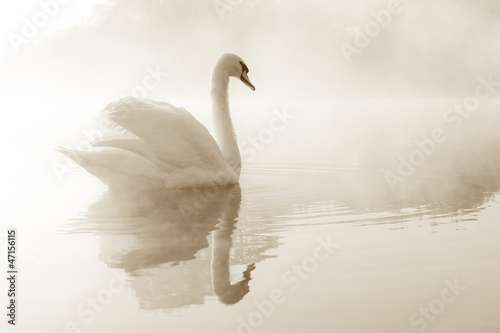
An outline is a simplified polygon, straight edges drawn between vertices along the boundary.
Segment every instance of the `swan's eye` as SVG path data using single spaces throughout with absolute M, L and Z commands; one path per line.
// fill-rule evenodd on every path
M 240 63 L 242 67 L 242 73 L 248 73 L 249 71 L 249 70 L 245 63 L 244 63 L 240 61 Z

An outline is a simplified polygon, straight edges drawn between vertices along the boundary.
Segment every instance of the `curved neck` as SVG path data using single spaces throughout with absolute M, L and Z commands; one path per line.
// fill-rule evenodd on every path
M 228 91 L 229 75 L 225 72 L 221 66 L 216 66 L 212 74 L 211 83 L 212 112 L 213 116 L 213 122 L 215 134 L 215 138 L 220 148 L 224 158 L 235 173 L 239 176 L 241 169 L 241 158 L 238 146 L 232 121 L 230 115 L 228 97 Z

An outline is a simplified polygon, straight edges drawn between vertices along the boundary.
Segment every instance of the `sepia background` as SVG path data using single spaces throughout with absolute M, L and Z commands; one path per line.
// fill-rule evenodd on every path
M 4 118 L 0 125 L 3 140 L 1 246 L 5 248 L 6 228 L 19 229 L 19 306 L 17 327 L 1 323 L 10 332 L 306 332 L 499 332 L 500 264 L 499 146 L 500 140 L 500 74 L 498 70 L 500 5 L 492 0 L 313 1 L 255 0 L 117 0 L 68 1 L 44 0 L 0 4 L 0 97 Z M 228 51 L 245 59 L 255 89 L 254 93 L 235 79 L 230 82 L 231 113 L 241 151 L 243 168 L 239 186 L 210 192 L 190 190 L 152 195 L 111 191 L 53 148 L 60 146 L 87 151 L 92 141 L 102 135 L 94 120 L 97 113 L 112 101 L 128 94 L 183 106 L 211 130 L 209 79 L 215 60 Z

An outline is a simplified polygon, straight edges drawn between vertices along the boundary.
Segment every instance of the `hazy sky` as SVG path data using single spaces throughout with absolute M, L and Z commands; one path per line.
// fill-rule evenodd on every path
M 106 0 L 68 1 L 64 4 L 55 3 L 58 5 L 51 5 L 52 1 L 23 0 L 21 1 L 8 3 L 3 1 L 0 5 L 0 32 L 3 37 L 0 44 L 0 54 L 4 57 L 13 55 L 13 48 L 10 42 L 8 34 L 13 33 L 23 36 L 22 31 L 25 22 L 23 18 L 33 21 L 33 17 L 41 10 L 48 9 L 52 15 L 49 22 L 39 29 L 39 33 L 34 37 L 35 41 L 48 36 L 58 30 L 64 29 L 80 23 L 92 15 L 92 11 L 97 4 L 101 4 L 106 2 Z M 46 6 L 40 6 L 41 3 L 46 4 Z
M 107 96 L 115 95 L 120 91 L 131 89 L 150 67 L 158 67 L 169 74 L 172 85 L 163 87 L 174 96 L 189 98 L 205 94 L 211 65 L 222 52 L 236 52 L 248 62 L 260 98 L 316 98 L 331 99 L 387 97 L 391 98 L 459 96 L 473 88 L 478 75 L 486 75 L 496 71 L 499 46 L 494 42 L 499 32 L 499 6 L 493 1 L 402 1 L 393 8 L 385 1 L 316 1 L 243 0 L 239 1 L 215 0 L 116 0 L 97 7 L 104 0 L 74 1 L 47 7 L 54 14 L 44 24 L 42 3 L 49 4 L 56 0 L 44 0 L 0 5 L 3 38 L 0 46 L 4 75 L 2 87 L 17 90 L 33 90 L 53 94 Z M 14 51 L 12 33 L 22 36 L 27 21 L 40 23 L 39 31 Z M 372 29 L 366 46 L 355 42 L 367 29 Z M 392 14 L 384 16 L 391 8 Z

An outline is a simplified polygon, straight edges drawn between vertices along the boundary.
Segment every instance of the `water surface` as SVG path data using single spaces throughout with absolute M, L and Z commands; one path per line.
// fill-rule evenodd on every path
M 496 332 L 500 330 L 499 312 L 500 282 L 499 250 L 500 214 L 496 132 L 468 137 L 466 130 L 448 141 L 441 152 L 432 156 L 394 189 L 387 184 L 387 172 L 397 170 L 399 154 L 406 156 L 412 151 L 411 140 L 406 140 L 409 150 L 401 149 L 402 141 L 392 139 L 398 131 L 366 131 L 369 118 L 360 118 L 360 111 L 347 117 L 333 114 L 323 119 L 336 119 L 334 136 L 355 137 L 357 130 L 361 139 L 336 144 L 331 140 L 330 150 L 324 149 L 327 126 L 314 128 L 325 133 L 315 141 L 312 131 L 303 130 L 318 114 L 301 113 L 302 120 L 267 147 L 262 156 L 292 146 L 298 155 L 307 150 L 293 145 L 298 135 L 311 134 L 310 159 L 297 163 L 247 163 L 239 184 L 228 188 L 154 192 L 111 191 L 83 171 L 73 170 L 63 182 L 58 182 L 51 164 L 55 155 L 44 150 L 24 156 L 23 164 L 12 164 L 12 198 L 5 209 L 9 226 L 17 226 L 20 234 L 19 330 L 23 332 L 109 332 L 168 331 L 181 332 Z M 342 131 L 347 123 L 358 124 Z M 317 153 L 327 161 L 312 158 Z

